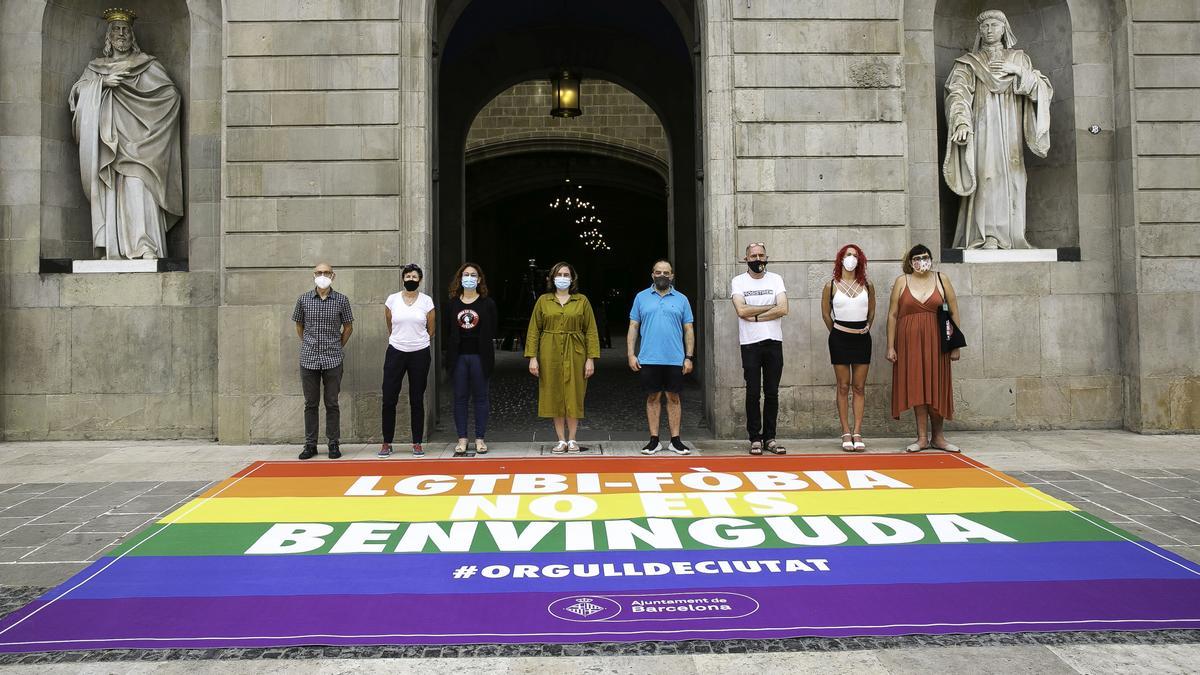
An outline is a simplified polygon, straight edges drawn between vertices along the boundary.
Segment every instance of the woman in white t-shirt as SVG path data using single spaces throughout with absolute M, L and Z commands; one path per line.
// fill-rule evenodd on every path
M 417 264 L 411 263 L 404 266 L 402 271 L 403 291 L 389 295 L 385 303 L 385 316 L 390 335 L 384 365 L 382 417 L 383 443 L 378 455 L 381 459 L 391 456 L 394 436 L 396 408 L 404 376 L 408 374 L 409 382 L 413 457 L 424 457 L 422 445 L 425 413 L 424 408 L 424 394 L 431 362 L 431 342 L 436 326 L 434 304 L 431 297 L 417 290 L 423 278 L 423 272 Z

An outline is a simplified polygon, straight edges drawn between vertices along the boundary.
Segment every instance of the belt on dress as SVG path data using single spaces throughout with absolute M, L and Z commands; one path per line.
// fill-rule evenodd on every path
M 543 330 L 542 334 L 563 335 L 569 336 L 572 339 L 564 342 L 564 348 L 561 356 L 565 365 L 570 364 L 570 352 L 573 346 L 575 352 L 586 354 L 586 347 L 583 334 L 577 331 Z M 564 388 L 570 383 L 572 374 L 568 366 L 563 368 L 563 380 Z

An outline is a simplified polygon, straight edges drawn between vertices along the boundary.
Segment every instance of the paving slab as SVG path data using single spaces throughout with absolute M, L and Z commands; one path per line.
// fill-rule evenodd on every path
M 890 672 L 881 661 L 877 652 L 868 650 L 832 652 L 755 653 L 739 654 L 698 654 L 692 657 L 695 664 L 695 672 L 699 675 L 728 675 L 732 673 L 760 674 L 785 673 L 800 675 L 886 675 Z
M 1012 675 L 1023 673 L 1042 675 L 1077 675 L 1077 671 L 1046 646 L 997 646 L 993 647 L 938 647 L 927 649 L 900 649 L 881 651 L 877 656 L 882 665 L 891 673 L 928 673 L 936 671 L 977 675 Z
M 73 529 L 76 525 L 70 524 L 59 524 L 29 524 L 20 526 L 0 535 L 0 546 L 10 547 L 39 546 Z
M 81 524 L 97 517 L 107 512 L 111 508 L 104 505 L 82 506 L 76 506 L 72 504 L 58 508 L 42 516 L 35 518 L 32 522 L 40 524 L 45 523 L 70 523 Z
M 16 516 L 26 516 L 33 517 L 42 516 L 56 509 L 75 501 L 75 497 L 50 498 L 46 497 L 32 497 L 4 509 L 0 514 L 7 517 Z
M 0 586 L 27 586 L 50 587 L 61 583 L 86 567 L 91 563 L 83 562 L 77 563 L 0 563 Z
M 1200 545 L 1200 524 L 1190 519 L 1175 515 L 1145 516 L 1136 518 L 1136 522 L 1164 533 L 1179 540 L 1184 544 L 1193 545 Z
M 69 532 L 48 542 L 36 550 L 22 558 L 20 562 L 68 562 L 87 561 L 95 558 L 99 554 L 108 550 L 117 543 L 120 535 L 105 533 Z
M 183 501 L 186 497 L 173 495 L 167 496 L 153 496 L 143 495 L 134 498 L 110 510 L 112 514 L 158 514 L 171 509 Z
M 109 482 L 82 482 L 78 483 L 66 483 L 44 494 L 45 497 L 82 497 L 92 493 L 109 485 Z
M 1148 645 L 1109 645 L 1073 645 L 1048 647 L 1063 661 L 1081 673 L 1121 673 L 1125 675 L 1156 675 L 1193 674 L 1200 670 L 1200 644 Z
M 153 520 L 157 517 L 144 514 L 105 514 L 92 519 L 80 525 L 77 531 L 86 532 L 132 533 Z

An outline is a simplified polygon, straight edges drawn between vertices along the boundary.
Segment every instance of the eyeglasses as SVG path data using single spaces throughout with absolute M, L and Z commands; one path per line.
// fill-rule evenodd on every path
M 921 254 L 912 257 L 911 260 L 914 261 L 926 261 L 931 260 L 931 256 L 927 254 Z
M 330 271 L 318 271 L 314 272 L 314 275 L 317 276 L 332 277 L 334 273 L 331 269 Z

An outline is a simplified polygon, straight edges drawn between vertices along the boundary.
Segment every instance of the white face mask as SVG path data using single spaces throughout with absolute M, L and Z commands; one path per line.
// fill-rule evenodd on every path
M 461 276 L 461 284 L 464 289 L 475 289 L 478 285 L 479 277 L 471 276 Z
M 845 270 L 852 271 L 856 269 L 858 262 L 857 256 L 849 255 L 844 257 L 843 262 L 843 267 Z
M 315 276 L 315 283 L 316 287 L 322 290 L 328 289 L 332 284 L 332 278 L 325 276 Z
M 572 280 L 568 277 L 563 277 L 559 276 L 554 278 L 554 284 L 556 288 L 561 290 L 565 290 L 569 288 Z
M 913 261 L 913 266 L 914 270 L 921 272 L 926 272 L 930 270 L 932 266 L 932 261 L 928 259 L 922 259 Z

